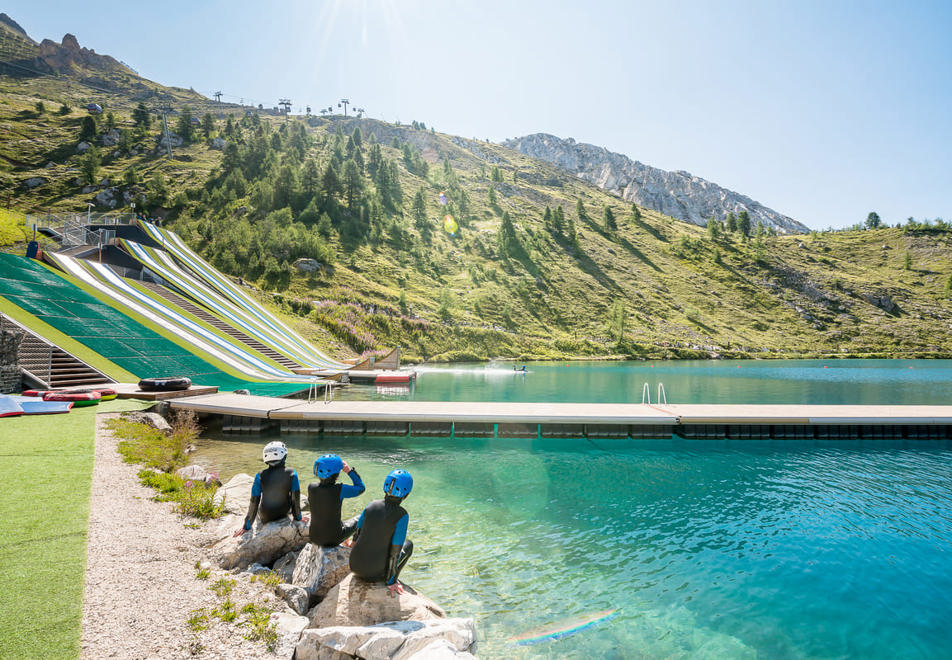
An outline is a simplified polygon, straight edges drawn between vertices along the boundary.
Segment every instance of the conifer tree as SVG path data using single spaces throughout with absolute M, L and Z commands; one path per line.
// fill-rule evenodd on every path
M 588 219 L 587 212 L 585 208 L 584 204 L 581 199 L 578 199 L 576 206 L 576 214 L 580 221 L 584 221 Z
M 739 214 L 737 220 L 737 228 L 744 237 L 748 237 L 751 233 L 751 220 L 747 211 L 743 209 Z
M 602 218 L 604 226 L 607 231 L 613 231 L 617 230 L 617 223 L 614 214 L 609 206 L 605 205 L 603 211 L 603 216 Z
M 194 133 L 194 129 L 191 121 L 192 117 L 192 111 L 189 105 L 183 107 L 176 125 L 176 132 L 183 141 L 184 144 L 189 144 L 193 141 Z
M 727 218 L 727 228 L 729 232 L 734 233 L 738 230 L 737 220 L 733 212 L 729 212 Z

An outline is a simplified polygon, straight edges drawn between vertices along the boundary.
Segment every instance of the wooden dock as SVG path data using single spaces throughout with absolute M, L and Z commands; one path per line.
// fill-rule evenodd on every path
M 686 438 L 861 439 L 907 438 L 916 439 L 952 439 L 952 406 L 718 405 L 694 404 L 684 405 L 388 401 L 307 401 L 223 393 L 172 400 L 172 408 L 191 410 L 199 414 L 224 416 L 223 430 L 259 432 L 275 426 L 288 433 L 322 433 L 332 435 L 402 435 L 480 437 L 528 437 L 656 438 L 674 435 Z

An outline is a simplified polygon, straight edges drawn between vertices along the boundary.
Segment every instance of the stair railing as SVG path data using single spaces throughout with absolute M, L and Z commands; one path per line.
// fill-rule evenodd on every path
M 642 405 L 651 405 L 650 394 L 650 389 L 649 385 L 646 381 L 643 386 L 643 394 Z

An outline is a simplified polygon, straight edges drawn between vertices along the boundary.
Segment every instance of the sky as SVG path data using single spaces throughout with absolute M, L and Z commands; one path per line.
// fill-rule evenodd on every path
M 234 0 L 144 2 L 7 0 L 3 9 L 37 41 L 73 33 L 81 45 L 115 57 L 157 83 L 192 88 L 208 96 L 222 90 L 223 100 L 276 106 L 278 98 L 291 98 L 293 111 L 333 106 L 346 97 L 372 117 L 407 123 L 416 120 L 445 133 L 495 141 L 540 132 L 591 143 L 665 170 L 684 170 L 752 198 L 815 229 L 848 227 L 875 211 L 889 224 L 923 218 L 952 220 L 952 1 L 911 2 L 782 0 L 610 1 L 569 2 L 525 0 L 289 0 L 275 4 Z

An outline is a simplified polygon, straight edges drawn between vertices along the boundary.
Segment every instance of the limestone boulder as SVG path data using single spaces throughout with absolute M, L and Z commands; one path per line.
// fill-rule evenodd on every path
M 190 465 L 180 468 L 176 471 L 176 474 L 187 480 L 190 480 L 196 482 L 204 482 L 207 476 L 207 472 L 204 467 L 197 465 Z
M 211 549 L 212 554 L 219 567 L 226 570 L 238 568 L 243 570 L 255 562 L 264 565 L 270 565 L 276 560 L 289 552 L 300 550 L 308 541 L 308 525 L 302 521 L 294 521 L 288 518 L 254 526 L 238 538 L 228 536 L 217 542 Z
M 371 660 L 406 660 L 412 658 L 473 658 L 470 652 L 475 650 L 476 636 L 474 620 L 470 618 L 454 618 L 431 621 L 404 621 L 386 622 L 372 626 L 337 626 L 325 628 L 310 628 L 303 631 L 295 651 L 295 657 L 299 660 L 322 660 L 326 658 L 349 657 Z
M 302 631 L 307 628 L 308 620 L 306 616 L 300 616 L 285 612 L 276 613 L 271 614 L 271 623 L 275 624 L 275 629 L 278 636 L 278 644 L 275 650 L 275 656 L 279 658 L 288 658 L 293 655 L 293 651 L 299 640 Z
M 114 128 L 109 131 L 101 136 L 101 141 L 104 146 L 114 146 L 119 143 L 120 137 L 120 133 L 118 129 Z
M 227 142 L 224 138 L 220 137 L 215 137 L 211 142 L 211 149 L 222 150 L 227 146 Z
M 307 592 L 303 588 L 290 584 L 281 583 L 275 589 L 276 594 L 280 597 L 299 615 L 304 615 L 308 612 L 309 600 Z
M 216 505 L 223 502 L 225 512 L 243 517 L 247 512 L 254 480 L 253 476 L 243 473 L 239 473 L 218 489 L 213 500 Z
M 275 573 L 279 575 L 282 583 L 292 583 L 297 560 L 300 552 L 291 552 L 276 560 L 272 568 Z
M 332 588 L 318 605 L 309 612 L 312 627 L 349 626 L 370 626 L 380 623 L 396 621 L 426 621 L 446 618 L 446 612 L 432 601 L 409 586 L 404 585 L 404 594 L 393 596 L 383 582 L 373 583 L 360 580 L 352 574 L 348 574 L 338 585 Z
M 80 154 L 84 153 L 89 150 L 93 146 L 91 144 L 85 141 L 78 142 L 76 149 L 76 153 L 80 153 Z
M 171 432 L 171 427 L 167 420 L 159 414 L 150 412 L 134 411 L 125 415 L 126 419 L 132 422 L 145 424 L 164 433 Z
M 293 267 L 300 272 L 316 272 L 322 269 L 322 265 L 318 261 L 312 258 L 299 258 L 292 263 Z
M 115 189 L 111 188 L 107 188 L 107 189 L 100 191 L 94 198 L 96 205 L 111 208 L 115 208 L 118 202 Z
M 297 558 L 292 578 L 291 583 L 305 589 L 309 598 L 309 603 L 313 605 L 344 579 L 349 573 L 349 560 L 351 549 L 343 546 L 328 548 L 308 543 Z
M 48 181 L 42 177 L 32 177 L 23 181 L 23 186 L 28 189 L 32 189 L 44 184 Z

